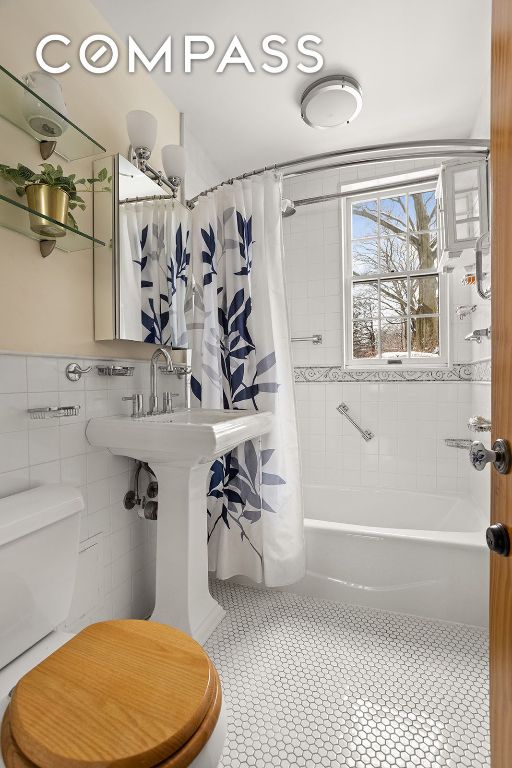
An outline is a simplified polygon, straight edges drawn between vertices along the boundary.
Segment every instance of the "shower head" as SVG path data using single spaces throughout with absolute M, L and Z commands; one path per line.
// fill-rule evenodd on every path
M 282 214 L 283 218 L 290 217 L 296 213 L 296 209 L 295 204 L 292 200 L 283 198 L 282 203 L 281 210 L 282 208 Z

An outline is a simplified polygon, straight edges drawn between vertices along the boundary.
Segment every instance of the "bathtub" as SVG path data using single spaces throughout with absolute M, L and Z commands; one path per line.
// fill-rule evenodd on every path
M 352 489 L 333 486 L 309 485 L 304 490 L 307 575 L 292 589 L 299 593 L 381 609 L 486 627 L 488 615 L 488 552 L 485 542 L 486 520 L 470 502 L 453 496 L 382 489 Z

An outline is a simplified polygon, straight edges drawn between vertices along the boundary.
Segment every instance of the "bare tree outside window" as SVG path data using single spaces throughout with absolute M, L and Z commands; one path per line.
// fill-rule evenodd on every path
M 437 272 L 437 258 L 438 230 L 435 191 L 424 187 L 419 189 L 417 185 L 390 196 L 375 194 L 370 198 L 351 201 L 351 254 L 352 258 L 353 358 L 360 359 L 439 357 L 440 345 L 439 301 L 439 276 Z

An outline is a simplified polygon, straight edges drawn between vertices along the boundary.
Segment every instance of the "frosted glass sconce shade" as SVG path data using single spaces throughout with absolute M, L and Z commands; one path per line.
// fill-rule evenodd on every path
M 30 127 L 36 134 L 44 139 L 57 139 L 68 129 L 67 110 L 60 83 L 54 77 L 42 72 L 35 71 L 27 74 L 23 79 L 24 83 L 32 90 L 23 92 L 22 110 L 24 118 Z M 55 110 L 61 114 L 56 114 Z
M 162 162 L 167 179 L 184 179 L 186 170 L 186 156 L 184 147 L 180 145 L 174 145 L 170 144 L 162 148 Z
M 145 148 L 151 153 L 155 146 L 157 134 L 157 119 L 150 113 L 143 110 L 133 110 L 128 113 L 126 117 L 127 128 L 130 141 L 134 149 Z

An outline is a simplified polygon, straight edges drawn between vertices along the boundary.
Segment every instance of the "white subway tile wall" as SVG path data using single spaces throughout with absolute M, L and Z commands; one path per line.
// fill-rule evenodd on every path
M 123 499 L 132 479 L 132 461 L 94 448 L 88 443 L 85 433 L 87 421 L 90 417 L 131 412 L 131 403 L 122 401 L 122 397 L 141 392 L 149 398 L 149 361 L 115 361 L 136 367 L 133 378 L 99 377 L 95 365 L 105 361 L 0 354 L 0 498 L 44 484 L 64 482 L 80 488 L 86 505 L 81 521 L 81 549 L 87 555 L 89 545 L 96 545 L 94 557 L 82 557 L 75 588 L 77 612 L 72 613 L 70 628 L 74 631 L 95 620 L 126 617 L 142 618 L 150 614 L 153 607 L 156 523 L 138 518 L 136 510 L 124 510 Z M 79 416 L 40 420 L 30 419 L 26 409 L 49 405 L 81 405 Z M 94 368 L 77 383 L 69 382 L 65 375 L 66 364 L 77 361 L 84 367 L 91 364 Z M 183 392 L 177 403 L 178 408 L 185 405 L 184 380 L 160 376 L 159 388 Z M 99 588 L 91 593 L 91 585 L 97 583 Z M 87 613 L 79 613 L 83 606 L 87 606 Z M 98 582 L 98 567 L 102 575 Z
M 473 501 L 481 508 L 487 509 L 489 505 L 490 495 L 491 471 L 489 466 L 487 469 L 481 472 L 471 472 L 470 489 L 470 494 Z M 491 418 L 491 384 L 488 382 L 475 382 L 472 386 L 472 392 L 471 407 L 472 415 L 479 415 L 489 419 Z M 492 440 L 490 432 L 485 434 L 472 435 L 473 439 L 478 439 L 490 449 Z
M 362 487 L 366 486 L 413 490 L 468 494 L 471 469 L 466 451 L 446 447 L 444 440 L 451 437 L 470 438 L 467 422 L 471 409 L 471 384 L 467 382 L 405 382 L 401 383 L 326 383 L 296 384 L 296 392 L 303 476 L 306 483 L 332 484 Z M 341 402 L 345 402 L 355 420 L 376 435 L 371 441 L 365 442 L 355 428 L 336 409 Z
M 468 418 L 477 413 L 490 414 L 489 385 L 465 382 L 333 383 L 296 383 L 296 391 L 303 471 L 305 483 L 331 483 L 354 486 L 376 486 L 473 495 L 478 502 L 488 508 L 488 480 L 477 476 L 470 467 L 467 451 L 445 447 L 444 438 L 471 438 L 467 425 Z M 289 311 L 292 337 L 323 334 L 323 345 L 314 345 L 310 342 L 296 342 L 291 347 L 295 366 L 342 365 L 344 353 L 342 303 L 341 299 L 342 239 L 339 201 L 299 207 L 295 216 L 284 219 L 284 238 Z M 474 328 L 486 325 L 488 308 L 477 301 L 475 287 L 461 285 L 463 273 L 459 270 L 450 276 L 450 341 L 452 362 L 465 362 L 489 356 L 487 342 L 481 345 L 466 342 L 464 338 Z M 339 191 L 340 185 L 368 179 L 376 173 L 374 167 L 327 172 L 285 181 L 284 196 L 296 200 Z M 344 400 L 357 421 L 375 433 L 375 438 L 367 444 L 350 423 L 335 411 Z M 377 175 L 384 177 L 427 167 L 427 162 L 380 164 Z M 461 321 L 455 316 L 455 307 L 461 304 L 479 304 L 478 312 Z

